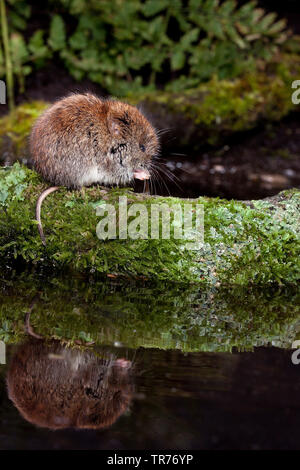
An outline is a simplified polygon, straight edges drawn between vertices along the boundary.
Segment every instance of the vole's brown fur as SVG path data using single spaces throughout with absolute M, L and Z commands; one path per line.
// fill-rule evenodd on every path
M 7 376 L 7 381 L 9 397 L 26 420 L 38 426 L 52 429 L 73 428 L 87 428 L 98 429 L 109 426 L 129 407 L 133 392 L 130 361 L 123 359 L 117 359 L 111 354 L 105 353 L 102 359 L 89 352 L 65 348 L 57 342 L 47 343 L 40 341 L 35 341 L 20 346 L 12 359 Z
M 122 185 L 130 182 L 134 177 L 135 172 L 139 170 L 150 170 L 151 158 L 158 153 L 158 140 L 155 130 L 148 121 L 138 109 L 123 102 L 101 99 L 91 94 L 73 94 L 57 102 L 44 112 L 33 127 L 30 138 L 30 149 L 36 170 L 48 181 L 56 186 L 66 186 L 70 188 L 79 188 L 93 183 Z
M 34 125 L 30 137 L 30 150 L 35 168 L 46 180 L 55 185 L 42 193 L 38 200 L 36 210 L 36 217 L 41 238 L 44 245 L 46 244 L 40 217 L 42 203 L 47 195 L 63 186 L 70 188 L 79 188 L 95 183 L 113 185 L 122 185 L 127 184 L 134 178 L 145 180 L 150 178 L 151 159 L 158 154 L 159 145 L 158 138 L 155 130 L 139 110 L 131 105 L 115 100 L 101 99 L 91 94 L 73 94 L 57 102 L 44 112 Z

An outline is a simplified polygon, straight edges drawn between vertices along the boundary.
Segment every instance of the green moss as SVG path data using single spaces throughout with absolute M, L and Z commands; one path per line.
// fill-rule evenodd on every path
M 155 284 L 141 285 L 141 283 L 88 281 L 80 277 L 62 275 L 54 278 L 49 275 L 25 272 L 22 276 L 5 272 L 0 279 L 1 290 L 0 307 L 0 339 L 10 343 L 20 342 L 24 337 L 24 318 L 34 298 L 34 305 L 31 316 L 31 325 L 35 332 L 47 338 L 55 338 L 74 345 L 80 342 L 84 345 L 92 340 L 97 345 L 112 345 L 117 342 L 129 348 L 146 347 L 155 347 L 165 349 L 180 349 L 184 351 L 229 351 L 234 347 L 245 351 L 257 346 L 271 345 L 289 348 L 298 335 L 299 329 L 299 292 L 292 289 L 274 289 L 242 288 L 220 289 L 162 282 Z
M 23 156 L 26 148 L 28 136 L 31 128 L 34 122 L 41 112 L 46 108 L 47 104 L 39 101 L 34 101 L 30 103 L 25 103 L 19 106 L 9 114 L 1 118 L 0 119 L 0 155 L 5 151 L 5 147 L 10 146 L 10 151 L 12 151 L 17 158 Z
M 170 92 L 155 92 L 137 97 L 132 97 L 131 100 L 134 104 L 140 101 L 156 116 L 158 127 L 166 127 L 162 121 L 168 119 L 168 115 L 172 116 L 175 123 L 180 129 L 179 133 L 172 127 L 177 137 L 177 144 L 196 147 L 205 143 L 216 144 L 220 143 L 224 137 L 238 131 L 243 131 L 254 128 L 261 121 L 278 121 L 289 113 L 298 109 L 291 101 L 292 91 L 291 87 L 292 81 L 298 78 L 300 74 L 300 61 L 298 55 L 284 54 L 274 62 L 269 63 L 265 70 L 254 70 L 241 77 L 234 80 L 219 80 L 215 77 L 207 83 L 179 94 Z M 189 126 L 183 125 L 184 121 L 189 122 Z M 190 138 L 194 133 L 194 139 Z
M 135 194 L 128 189 L 86 188 L 82 191 L 69 191 L 64 188 L 48 197 L 44 204 L 42 217 L 47 241 L 46 248 L 42 245 L 34 218 L 37 197 L 46 186 L 35 172 L 17 164 L 10 169 L 0 169 L 0 192 L 2 184 L 6 189 L 8 175 L 12 172 L 14 181 L 3 204 L 3 209 L 0 213 L 0 254 L 6 264 L 19 256 L 27 262 L 61 268 L 65 266 L 80 271 L 116 276 L 200 283 L 214 285 L 241 285 L 275 283 L 296 283 L 300 276 L 299 254 L 299 216 L 300 190 L 293 190 L 282 193 L 277 198 L 249 203 L 202 197 L 195 200 L 185 200 L 177 198 L 161 198 Z M 136 201 L 145 205 L 150 215 L 150 203 L 165 203 L 169 205 L 190 203 L 201 204 L 204 210 L 204 245 L 196 250 L 187 249 L 187 240 L 171 238 L 167 240 L 142 239 L 112 240 L 100 241 L 96 234 L 96 227 L 99 221 L 95 208 L 99 203 L 113 203 L 118 210 L 119 195 L 127 195 L 129 206 Z M 20 173 L 22 177 L 18 183 Z

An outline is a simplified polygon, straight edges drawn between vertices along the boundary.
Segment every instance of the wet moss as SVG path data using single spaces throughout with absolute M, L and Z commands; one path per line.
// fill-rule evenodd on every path
M 26 262 L 54 268 L 68 267 L 81 272 L 100 273 L 108 276 L 153 279 L 214 285 L 245 285 L 275 283 L 279 284 L 296 283 L 300 278 L 299 251 L 299 218 L 300 190 L 285 191 L 276 197 L 267 200 L 247 202 L 201 197 L 194 200 L 155 197 L 136 194 L 129 189 L 92 187 L 79 191 L 69 191 L 64 188 L 48 197 L 44 204 L 42 217 L 48 246 L 43 246 L 38 233 L 35 218 L 35 207 L 38 196 L 47 186 L 35 172 L 16 163 L 11 169 L 0 169 L 0 202 L 2 206 L 0 213 L 0 254 L 6 264 L 19 257 Z M 96 227 L 100 220 L 95 208 L 100 204 L 113 204 L 118 214 L 119 195 L 128 197 L 128 208 L 136 201 L 145 206 L 150 219 L 150 206 L 154 203 L 165 203 L 171 208 L 178 203 L 181 207 L 187 202 L 194 204 L 193 210 L 200 204 L 204 211 L 204 244 L 193 250 L 189 249 L 188 241 L 175 238 L 171 230 L 171 239 L 125 239 L 99 240 L 96 234 Z

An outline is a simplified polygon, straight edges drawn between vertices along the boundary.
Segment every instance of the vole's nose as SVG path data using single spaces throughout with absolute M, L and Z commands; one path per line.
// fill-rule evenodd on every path
M 133 174 L 134 174 L 134 178 L 137 179 L 142 180 L 146 180 L 150 179 L 150 174 L 148 170 L 146 169 L 139 169 L 135 170 Z
M 128 360 L 123 358 L 119 358 L 121 359 L 116 359 L 115 363 L 118 367 L 122 367 L 120 368 L 126 369 L 130 368 L 131 364 L 131 361 Z

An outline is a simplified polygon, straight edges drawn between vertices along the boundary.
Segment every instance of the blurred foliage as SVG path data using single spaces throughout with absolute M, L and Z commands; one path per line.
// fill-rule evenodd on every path
M 43 9 L 42 21 L 37 21 L 36 7 L 24 0 L 6 0 L 10 31 L 10 44 L 14 73 L 18 79 L 21 91 L 24 91 L 25 77 L 35 68 L 43 67 L 52 59 L 61 61 L 75 79 L 80 80 L 86 77 L 99 84 L 112 94 L 123 95 L 143 89 L 150 90 L 160 86 L 175 91 L 195 86 L 215 75 L 221 79 L 235 77 L 255 66 L 257 60 L 269 60 L 287 40 L 289 36 L 284 19 L 278 20 L 275 13 L 267 13 L 252 0 L 239 7 L 236 0 L 104 0 L 49 0 L 37 9 Z M 0 77 L 4 76 L 5 66 L 1 45 L 0 50 Z

